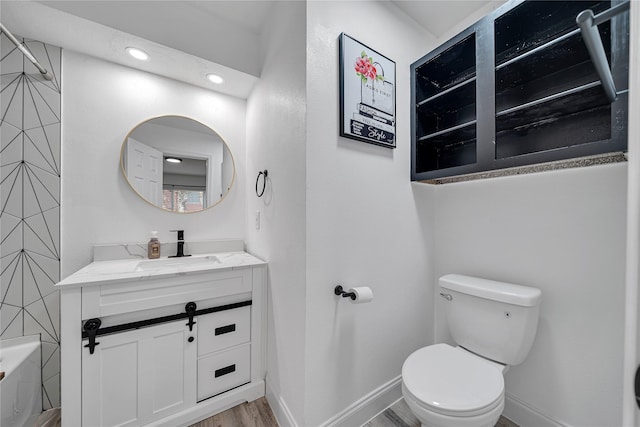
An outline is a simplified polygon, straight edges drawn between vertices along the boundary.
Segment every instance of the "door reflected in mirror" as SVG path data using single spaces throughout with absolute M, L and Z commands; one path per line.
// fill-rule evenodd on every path
M 137 194 L 152 205 L 168 211 L 184 213 L 198 212 L 216 205 L 225 197 L 232 187 L 235 177 L 235 167 L 232 154 L 224 140 L 212 129 L 201 123 L 189 118 L 178 116 L 164 116 L 150 119 L 136 126 L 126 137 L 121 150 L 121 169 L 128 183 Z

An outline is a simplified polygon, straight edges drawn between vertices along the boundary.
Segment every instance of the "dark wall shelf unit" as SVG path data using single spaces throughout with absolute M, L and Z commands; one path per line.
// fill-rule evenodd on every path
M 626 150 L 626 140 L 628 69 L 628 11 L 602 24 L 598 28 L 618 92 L 618 99 L 612 103 L 607 99 L 575 20 L 580 11 L 590 9 L 597 14 L 615 5 L 619 1 L 531 1 L 515 0 L 507 3 L 460 34 L 411 65 L 412 89 L 412 180 L 425 180 Z

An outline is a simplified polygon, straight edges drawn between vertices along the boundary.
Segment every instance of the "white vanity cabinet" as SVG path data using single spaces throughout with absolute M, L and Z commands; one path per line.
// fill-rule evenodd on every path
M 175 261 L 153 263 L 131 260 L 95 262 L 59 283 L 61 291 L 61 359 L 62 427 L 143 426 L 187 426 L 237 404 L 265 396 L 266 316 L 266 263 L 243 252 L 231 254 L 217 254 L 215 263 L 200 262 L 196 256 L 183 264 Z

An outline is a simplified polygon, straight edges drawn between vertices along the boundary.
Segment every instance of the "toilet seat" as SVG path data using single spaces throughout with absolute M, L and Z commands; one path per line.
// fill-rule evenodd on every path
M 464 350 L 456 348 L 446 344 L 437 344 L 417 350 L 408 357 L 403 365 L 402 372 L 402 377 L 404 388 L 417 404 L 426 410 L 447 416 L 468 417 L 487 413 L 503 403 L 504 397 L 504 380 L 501 370 L 489 362 Z

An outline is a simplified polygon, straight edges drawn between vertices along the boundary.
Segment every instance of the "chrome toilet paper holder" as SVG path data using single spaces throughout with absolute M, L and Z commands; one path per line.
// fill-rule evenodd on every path
M 355 301 L 356 299 L 356 294 L 353 292 L 346 292 L 343 287 L 342 285 L 337 285 L 334 289 L 334 294 L 338 296 L 342 296 L 344 298 L 350 297 L 351 299 Z

